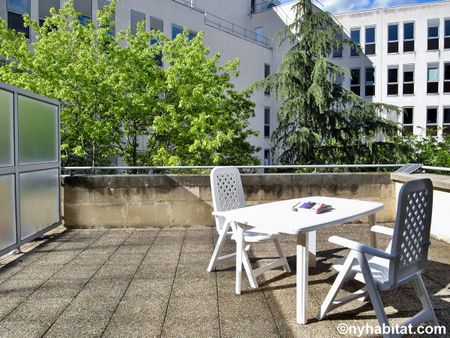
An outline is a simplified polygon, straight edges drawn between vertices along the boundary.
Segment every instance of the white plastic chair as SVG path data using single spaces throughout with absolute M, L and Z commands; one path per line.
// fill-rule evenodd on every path
M 425 269 L 430 241 L 430 232 L 433 197 L 433 186 L 428 178 L 406 182 L 401 189 L 398 198 L 396 223 L 393 229 L 377 225 L 372 227 L 372 231 L 391 236 L 392 240 L 385 251 L 384 251 L 337 236 L 330 237 L 329 241 L 338 245 L 349 248 L 350 252 L 343 263 L 333 266 L 339 273 L 321 307 L 319 319 L 323 319 L 330 310 L 362 297 L 369 296 L 381 327 L 389 325 L 380 296 L 379 291 L 391 290 L 405 283 L 412 281 L 421 301 L 423 310 L 400 325 L 403 326 L 416 326 L 425 322 L 431 321 L 437 326 L 439 325 L 421 275 Z M 364 288 L 344 298 L 335 300 L 338 292 L 345 281 L 349 277 L 366 284 Z
M 256 277 L 267 271 L 281 266 L 286 273 L 291 271 L 288 263 L 283 253 L 281 245 L 278 238 L 279 234 L 275 232 L 271 233 L 260 232 L 255 228 L 251 226 L 246 226 L 243 233 L 244 237 L 244 243 L 247 244 L 243 253 L 243 265 L 252 288 L 258 288 Z M 233 167 L 216 167 L 211 171 L 210 178 L 213 208 L 214 211 L 227 211 L 239 208 L 246 207 L 245 200 L 240 174 L 237 168 Z M 235 240 L 235 225 L 221 217 L 215 216 L 216 226 L 219 236 L 214 251 L 207 269 L 210 273 L 219 261 L 230 259 L 236 256 L 236 252 L 223 256 L 219 256 L 227 239 Z M 271 262 L 256 269 L 252 269 L 247 252 L 250 248 L 250 244 L 262 242 L 267 240 L 273 240 L 279 257 Z

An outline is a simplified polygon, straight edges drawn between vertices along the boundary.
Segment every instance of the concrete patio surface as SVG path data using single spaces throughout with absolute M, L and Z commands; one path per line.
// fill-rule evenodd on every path
M 315 320 L 319 307 L 334 280 L 335 272 L 330 268 L 334 260 L 347 254 L 346 250 L 338 248 L 327 242 L 329 235 L 336 234 L 368 243 L 368 227 L 362 223 L 338 227 L 318 232 L 318 260 L 316 268 L 310 268 L 309 287 L 308 324 L 300 327 L 295 321 L 295 237 L 282 237 L 282 243 L 293 272 L 289 274 L 278 271 L 267 272 L 259 280 L 261 288 L 251 291 L 247 279 L 243 279 L 243 292 L 241 296 L 234 295 L 234 262 L 223 263 L 216 272 L 208 273 L 206 269 L 217 236 L 214 228 L 204 227 L 160 229 L 72 230 L 65 230 L 61 227 L 41 241 L 36 241 L 21 257 L 3 257 L 0 272 L 0 337 L 248 337 L 341 337 L 338 328 L 341 323 L 354 326 L 377 325 L 376 317 L 369 302 L 355 301 L 335 310 L 324 321 Z M 446 326 L 450 335 L 450 245 L 434 240 L 430 250 L 428 269 L 425 274 L 425 279 L 440 324 Z M 419 311 L 421 307 L 411 284 L 382 295 L 391 324 L 399 323 Z M 271 242 L 255 246 L 254 256 L 273 256 L 275 251 Z M 348 293 L 360 285 L 353 281 L 344 287 Z M 378 236 L 380 247 L 386 246 L 388 239 Z M 234 250 L 231 242 L 228 249 Z

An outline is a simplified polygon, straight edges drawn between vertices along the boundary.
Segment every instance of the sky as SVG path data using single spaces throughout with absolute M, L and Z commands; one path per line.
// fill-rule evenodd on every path
M 388 7 L 402 5 L 428 2 L 437 1 L 435 0 L 317 0 L 323 5 L 326 10 L 334 13 L 345 12 L 356 10 L 360 10 L 373 8 Z M 288 2 L 288 0 L 284 0 L 281 2 Z

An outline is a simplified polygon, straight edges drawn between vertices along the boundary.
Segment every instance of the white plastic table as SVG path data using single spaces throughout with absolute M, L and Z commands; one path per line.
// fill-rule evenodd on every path
M 226 222 L 235 222 L 237 231 L 236 238 L 236 294 L 241 294 L 242 254 L 244 249 L 243 236 L 243 226 L 248 225 L 255 226 L 262 231 L 276 232 L 297 236 L 297 273 L 296 277 L 297 289 L 297 323 L 306 325 L 306 313 L 308 286 L 308 246 L 306 234 L 309 232 L 342 224 L 368 216 L 369 228 L 375 224 L 375 214 L 383 209 L 384 205 L 380 203 L 341 198 L 313 196 L 304 198 L 280 201 L 255 205 L 224 212 L 214 212 L 213 215 L 226 217 Z M 304 209 L 293 211 L 292 207 L 302 201 L 310 201 L 329 204 L 333 207 L 331 211 L 316 215 L 312 210 Z M 376 247 L 375 235 L 371 234 L 371 246 Z

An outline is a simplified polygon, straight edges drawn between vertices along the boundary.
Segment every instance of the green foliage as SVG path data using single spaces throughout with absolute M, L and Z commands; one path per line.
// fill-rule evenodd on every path
M 335 23 L 329 13 L 316 9 L 309 0 L 300 0 L 293 6 L 296 14 L 294 22 L 281 32 L 281 40 L 291 42 L 292 47 L 285 57 L 279 71 L 256 85 L 272 91 L 281 102 L 278 117 L 279 124 L 273 135 L 274 151 L 279 157 L 279 161 L 284 164 L 310 164 L 379 163 L 386 160 L 391 163 L 399 161 L 397 155 L 401 154 L 401 148 L 396 141 L 399 126 L 384 117 L 398 113 L 398 108 L 388 105 L 371 103 L 336 84 L 334 79 L 347 73 L 344 69 L 338 67 L 328 59 L 334 46 L 350 45 L 356 48 L 347 38 L 341 41 L 336 37 L 342 28 Z
M 450 135 L 446 134 L 441 140 L 435 137 L 428 137 L 422 138 L 412 135 L 407 137 L 402 141 L 410 147 L 409 162 L 420 163 L 428 166 L 441 167 L 450 167 Z
M 256 161 L 252 154 L 258 150 L 246 141 L 248 136 L 255 135 L 255 131 L 248 129 L 248 121 L 253 113 L 253 105 L 247 92 L 237 92 L 230 81 L 237 73 L 238 62 L 228 63 L 224 66 L 219 66 L 219 55 L 209 56 L 209 50 L 202 44 L 202 33 L 189 42 L 187 31 L 172 41 L 159 32 L 146 32 L 143 23 L 138 24 L 137 33 L 132 35 L 129 29 L 113 35 L 114 22 L 110 20 L 114 13 L 116 4 L 115 0 L 98 13 L 98 28 L 91 21 L 84 25 L 77 20 L 79 14 L 74 10 L 72 1 L 66 2 L 60 11 L 53 10 L 42 27 L 25 16 L 25 21 L 37 34 L 31 45 L 23 35 L 7 29 L 5 22 L 0 20 L 0 54 L 6 58 L 6 64 L 0 67 L 0 81 L 8 83 L 59 100 L 61 104 L 62 142 L 63 161 L 65 165 L 95 165 L 108 164 L 113 156 L 121 156 L 126 163 L 133 165 L 161 165 L 250 164 Z M 140 151 L 139 139 L 148 139 L 148 151 Z M 163 53 L 167 68 L 160 67 L 156 59 Z

